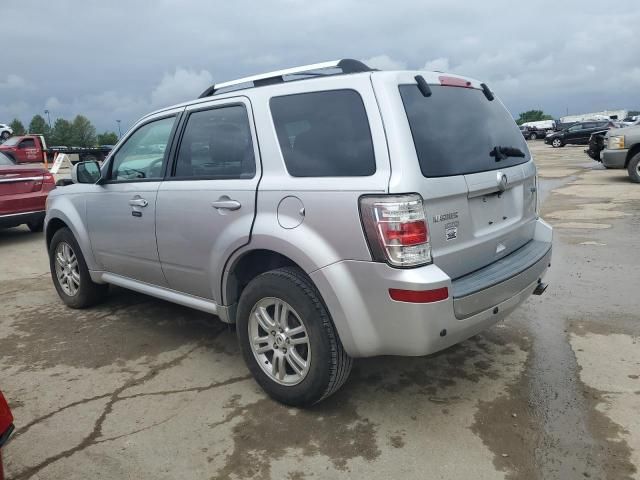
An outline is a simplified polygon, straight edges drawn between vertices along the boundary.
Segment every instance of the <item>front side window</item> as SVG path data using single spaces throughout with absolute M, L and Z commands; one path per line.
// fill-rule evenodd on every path
M 297 94 L 272 98 L 270 102 L 271 111 L 282 154 L 289 174 L 296 177 L 332 177 L 369 176 L 375 173 L 375 159 L 372 139 L 367 116 L 362 99 L 358 93 L 352 90 L 327 91 Z
M 256 169 L 251 134 L 247 112 L 244 106 L 240 105 L 229 106 L 191 113 L 188 119 L 179 149 L 173 176 L 177 178 L 241 179 L 254 177 Z
M 34 148 L 35 148 L 35 143 L 33 139 L 24 139 L 20 144 L 19 148 L 27 149 Z
M 166 151 L 173 126 L 175 122 L 175 117 L 170 117 L 145 124 L 133 133 L 116 153 L 112 161 L 110 179 L 117 181 L 129 181 L 155 179 L 161 179 L 163 175 L 163 167 Z

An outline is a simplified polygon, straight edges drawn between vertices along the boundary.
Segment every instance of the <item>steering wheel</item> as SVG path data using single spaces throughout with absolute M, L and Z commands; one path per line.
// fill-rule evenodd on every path
M 163 157 L 162 157 L 155 160 L 148 166 L 147 171 L 147 178 L 160 178 L 162 175 L 162 163 L 164 159 Z M 157 173 L 156 171 L 157 168 Z

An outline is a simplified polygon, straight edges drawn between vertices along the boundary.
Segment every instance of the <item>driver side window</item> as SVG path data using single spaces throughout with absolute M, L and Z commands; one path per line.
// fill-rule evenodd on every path
M 130 181 L 154 179 L 161 179 L 163 175 L 163 168 L 170 136 L 176 117 L 169 117 L 145 124 L 133 133 L 116 153 L 112 161 L 110 180 L 117 181 Z

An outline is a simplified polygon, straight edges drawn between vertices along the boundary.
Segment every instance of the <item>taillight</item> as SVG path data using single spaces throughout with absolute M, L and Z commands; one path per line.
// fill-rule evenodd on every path
M 429 236 L 422 199 L 419 194 L 407 194 L 405 195 L 363 196 L 360 200 L 360 212 L 366 236 L 374 260 L 384 262 L 397 267 L 411 267 L 431 263 L 431 249 L 429 241 Z

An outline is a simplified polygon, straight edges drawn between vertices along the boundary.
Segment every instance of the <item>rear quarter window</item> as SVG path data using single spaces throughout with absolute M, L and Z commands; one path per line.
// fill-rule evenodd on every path
M 530 161 L 530 155 L 522 134 L 512 117 L 498 100 L 489 101 L 481 90 L 446 86 L 430 86 L 433 94 L 429 97 L 423 97 L 416 84 L 398 86 L 408 120 L 422 174 L 426 177 L 437 177 L 470 174 L 513 166 Z M 524 153 L 524 157 L 508 157 L 498 161 L 490 154 L 496 146 L 516 148 Z
M 362 99 L 358 93 L 352 90 L 335 90 L 331 91 L 314 92 L 275 97 L 270 100 L 270 106 L 275 128 L 287 171 L 294 177 L 335 177 L 368 176 L 375 174 L 375 159 L 372 139 L 367 116 Z

